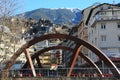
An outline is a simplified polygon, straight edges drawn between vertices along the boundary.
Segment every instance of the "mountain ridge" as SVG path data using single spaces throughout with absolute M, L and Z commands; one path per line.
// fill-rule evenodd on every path
M 24 13 L 24 17 L 28 19 L 29 18 L 34 18 L 35 20 L 39 20 L 41 18 L 51 20 L 53 23 L 58 24 L 65 24 L 69 23 L 78 24 L 80 21 L 82 17 L 81 10 L 78 8 L 54 8 L 56 9 L 52 8 L 41 8 L 37 9 L 30 11 Z

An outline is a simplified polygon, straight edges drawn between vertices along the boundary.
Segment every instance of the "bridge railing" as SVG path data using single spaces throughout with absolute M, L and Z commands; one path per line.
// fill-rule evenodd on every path
M 103 75 L 105 77 L 114 77 L 114 76 L 110 71 L 108 68 L 103 68 L 105 69 L 101 68 L 101 72 L 102 70 L 103 74 L 100 74 L 96 72 L 98 71 L 94 68 L 74 68 L 72 72 L 70 77 L 101 77 L 101 75 Z M 47 68 L 37 68 L 35 69 L 36 75 L 36 77 L 67 77 L 68 72 L 70 68 L 60 68 L 59 70 L 59 68 L 56 70 L 51 70 Z M 32 72 L 32 70 L 30 69 L 23 69 L 19 70 L 10 70 L 8 74 L 8 77 L 33 77 Z M 0 73 L 1 75 L 3 71 L 4 73 L 4 71 L 3 69 Z
M 120 80 L 120 79 L 118 79 L 114 77 L 11 77 L 9 78 L 1 78 L 0 80 Z

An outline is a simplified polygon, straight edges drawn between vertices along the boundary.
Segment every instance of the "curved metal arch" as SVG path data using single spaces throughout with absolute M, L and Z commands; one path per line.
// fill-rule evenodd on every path
M 33 53 L 35 54 L 31 56 L 32 60 L 33 60 L 43 53 L 44 53 L 50 50 L 59 49 L 68 50 L 72 52 L 74 52 L 74 49 L 70 48 L 71 47 L 59 46 L 54 46 L 52 47 L 45 48 L 41 50 L 40 50 L 35 53 Z M 92 66 L 95 67 L 98 73 L 101 74 L 101 75 L 103 78 L 102 73 L 101 71 L 96 64 L 88 57 L 86 56 L 81 52 L 80 52 L 79 56 L 82 58 Z M 26 68 L 28 64 L 28 62 L 26 62 L 23 67 L 24 68 Z
M 63 34 L 47 34 L 49 35 L 44 35 L 36 38 L 30 41 L 25 44 L 20 48 L 17 50 L 15 54 L 11 57 L 10 61 L 6 64 L 6 68 L 5 72 L 7 73 L 10 69 L 10 68 L 13 64 L 14 62 L 17 58 L 25 49 L 30 47 L 32 45 L 40 41 L 42 41 L 48 39 L 57 38 L 61 38 L 75 41 L 76 43 L 82 45 L 86 47 L 96 54 L 100 59 L 104 61 L 107 66 L 111 68 L 111 72 L 115 75 L 113 76 L 120 76 L 120 72 L 110 59 L 102 52 L 97 48 L 89 43 L 85 41 L 72 36 Z
M 94 66 L 102 77 L 105 77 L 101 74 L 103 74 L 99 68 L 89 57 L 85 55 L 81 52 L 80 52 L 79 56 L 80 56 L 87 62 L 92 66 Z
M 45 48 L 41 50 L 40 50 L 35 53 L 33 53 L 35 54 L 31 56 L 32 60 L 33 60 L 40 55 L 45 52 L 50 51 L 48 50 L 61 49 L 68 50 L 72 52 L 73 52 L 73 49 L 68 47 L 62 46 L 54 46 L 52 47 Z M 22 68 L 26 68 L 27 66 L 27 61 L 23 66 Z

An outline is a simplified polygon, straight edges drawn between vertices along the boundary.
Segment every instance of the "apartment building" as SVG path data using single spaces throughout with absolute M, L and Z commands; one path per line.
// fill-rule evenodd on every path
M 74 54 L 70 51 L 64 50 L 63 53 L 62 57 L 64 58 L 62 60 L 63 64 L 62 65 L 67 68 L 69 68 L 71 64 L 70 64 Z M 76 45 L 77 44 L 73 41 L 69 40 L 65 40 L 60 44 L 58 45 L 60 45 L 69 47 L 74 49 Z M 70 33 L 69 34 L 70 36 L 74 36 L 77 37 L 78 26 L 74 26 L 73 28 L 72 26 Z M 78 66 L 79 64 L 78 59 L 77 62 L 76 61 L 75 66 Z
M 109 57 L 116 58 L 120 58 L 120 7 L 116 5 L 104 3 L 103 4 L 95 5 L 93 5 L 87 8 L 82 11 L 83 16 L 82 20 L 79 25 L 78 30 L 78 37 L 89 42 L 90 43 L 94 45 L 101 50 Z M 99 60 L 97 56 L 90 51 L 86 49 L 83 50 L 87 52 L 84 53 L 87 54 L 92 60 L 97 61 Z

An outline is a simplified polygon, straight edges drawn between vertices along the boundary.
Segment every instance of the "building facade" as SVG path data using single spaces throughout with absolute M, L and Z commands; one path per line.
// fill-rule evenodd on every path
M 119 58 L 120 56 L 120 44 L 119 46 L 120 42 L 120 7 L 119 7 L 115 5 L 104 3 L 105 4 L 94 5 L 87 8 L 83 10 L 83 17 L 81 23 L 79 24 L 78 31 L 78 37 L 84 40 L 86 40 L 90 43 L 94 45 L 101 50 L 109 57 Z M 97 56 L 90 51 L 88 50 L 89 51 L 85 52 L 93 61 L 97 61 L 99 60 Z M 88 49 L 83 50 L 85 51 Z
M 62 60 L 63 64 L 62 63 L 63 67 L 68 68 L 70 68 L 73 56 L 74 55 L 73 52 L 65 50 L 64 52 L 63 50 L 63 53 L 62 58 L 63 56 Z M 77 44 L 73 41 L 69 40 L 64 40 L 60 45 L 69 47 L 74 49 L 76 45 Z M 78 29 L 77 31 L 78 27 L 79 26 L 76 26 L 72 27 L 72 28 L 69 34 L 71 36 L 79 37 L 77 35 L 78 31 L 77 33 Z M 75 67 L 79 65 L 79 61 L 78 63 L 79 59 L 78 61 L 79 58 L 78 58 L 75 64 Z

